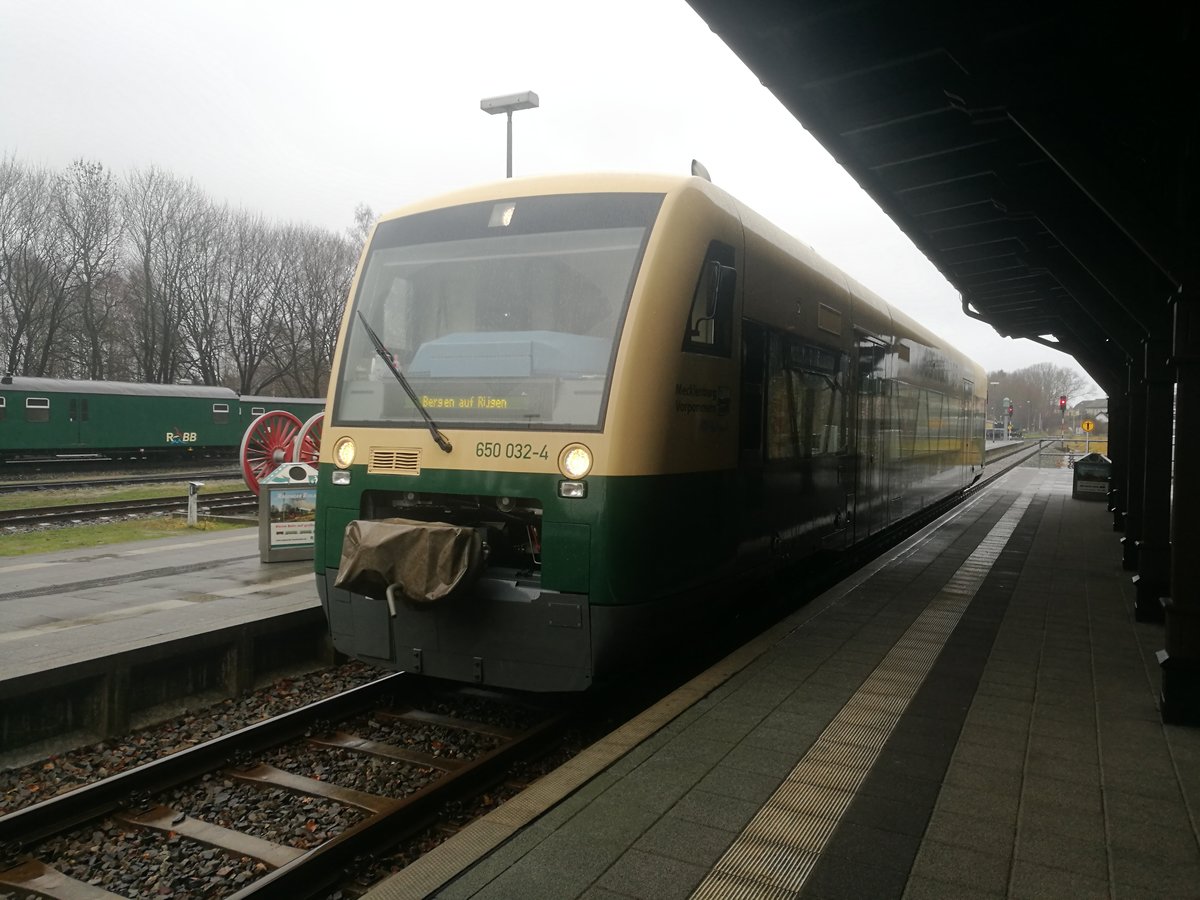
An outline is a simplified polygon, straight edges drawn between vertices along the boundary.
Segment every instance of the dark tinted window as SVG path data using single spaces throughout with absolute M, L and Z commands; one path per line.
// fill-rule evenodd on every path
M 50 406 L 50 402 L 48 398 L 37 398 L 31 397 L 26 399 L 25 405 L 26 413 L 25 417 L 27 422 L 44 422 L 49 421 Z

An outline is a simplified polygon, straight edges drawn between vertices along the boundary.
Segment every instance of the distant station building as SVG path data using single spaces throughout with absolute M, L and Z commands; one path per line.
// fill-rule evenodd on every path
M 1108 415 L 1109 402 L 1108 397 L 1081 401 L 1071 407 L 1070 416 L 1075 431 L 1079 431 L 1083 421 L 1089 420 L 1094 423 L 1093 435 L 1108 434 L 1109 414 Z

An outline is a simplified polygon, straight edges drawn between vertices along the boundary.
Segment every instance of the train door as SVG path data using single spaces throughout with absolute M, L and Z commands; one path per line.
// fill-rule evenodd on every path
M 886 345 L 875 337 L 859 334 L 856 344 L 856 358 L 855 378 L 858 401 L 857 418 L 857 470 L 855 484 L 854 541 L 861 540 L 879 531 L 888 524 L 886 475 L 883 437 L 883 424 L 886 416 L 885 375 Z
M 84 447 L 87 443 L 86 424 L 89 418 L 89 405 L 88 398 L 78 397 L 68 397 L 67 402 L 67 413 L 68 423 L 66 435 L 68 446 L 79 448 Z

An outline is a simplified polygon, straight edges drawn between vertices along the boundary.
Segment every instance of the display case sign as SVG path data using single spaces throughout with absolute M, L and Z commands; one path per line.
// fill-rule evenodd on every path
M 272 486 L 269 492 L 269 543 L 271 548 L 305 546 L 313 546 L 315 536 L 315 515 L 317 490 L 315 486 L 301 485 L 297 486 Z

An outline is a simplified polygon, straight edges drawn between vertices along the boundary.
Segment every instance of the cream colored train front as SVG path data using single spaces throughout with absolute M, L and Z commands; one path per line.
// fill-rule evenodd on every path
M 321 451 L 315 575 L 337 649 L 363 660 L 438 677 L 535 690 L 580 690 L 676 651 L 678 634 L 752 599 L 736 590 L 749 576 L 792 564 L 820 550 L 842 549 L 968 484 L 982 468 L 984 375 L 979 368 L 702 178 L 595 175 L 511 180 L 439 198 L 385 216 L 372 233 L 343 318 Z

